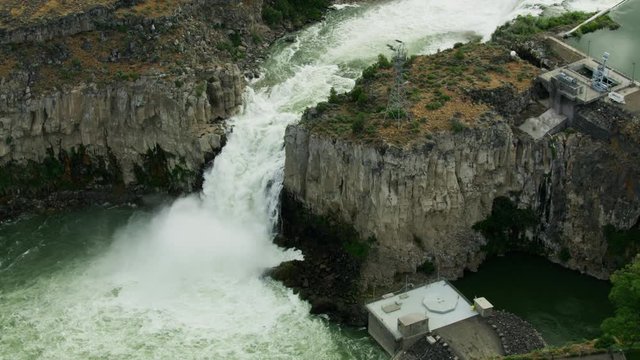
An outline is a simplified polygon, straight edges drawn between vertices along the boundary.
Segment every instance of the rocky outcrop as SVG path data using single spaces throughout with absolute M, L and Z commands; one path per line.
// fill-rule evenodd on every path
M 141 11 L 134 0 L 101 1 L 97 7 L 82 3 L 64 4 L 59 17 L 55 12 L 38 17 L 33 14 L 42 3 L 23 4 L 21 17 L 8 17 L 5 8 L 0 7 L 0 43 L 11 43 L 0 47 L 3 58 L 0 73 L 0 204 L 5 215 L 27 209 L 29 201 L 37 208 L 41 199 L 56 191 L 81 193 L 124 191 L 134 194 L 150 191 L 167 191 L 176 193 L 193 190 L 199 186 L 202 171 L 221 149 L 225 140 L 225 120 L 237 113 L 241 106 L 246 83 L 244 73 L 254 74 L 261 53 L 276 36 L 261 21 L 262 1 L 219 1 L 197 0 L 161 5 L 151 3 Z M 54 199 L 70 198 L 65 195 Z
M 175 83 L 164 80 L 161 76 L 141 78 L 135 81 L 123 81 L 104 86 L 86 84 L 67 90 L 62 90 L 40 95 L 32 95 L 28 87 L 21 93 L 0 93 L 0 165 L 13 162 L 41 161 L 48 156 L 48 148 L 56 152 L 82 145 L 87 149 L 87 153 L 98 156 L 114 155 L 120 163 L 125 184 L 135 181 L 133 166 L 141 162 L 141 155 L 157 146 L 174 156 L 171 161 L 178 162 L 187 169 L 199 169 L 207 154 L 218 152 L 222 146 L 224 133 L 220 120 L 228 118 L 236 112 L 241 105 L 244 86 L 244 79 L 239 69 L 233 64 L 200 72 L 195 78 L 188 78 L 178 87 Z
M 520 208 L 531 208 L 539 218 L 539 225 L 523 234 L 526 241 L 535 242 L 542 253 L 557 261 L 561 251 L 566 265 L 598 277 L 607 277 L 612 266 L 608 261 L 608 247 L 602 228 L 609 223 L 620 229 L 630 229 L 640 220 L 640 165 L 637 160 L 638 144 L 621 135 L 609 143 L 578 133 L 563 133 L 536 141 L 495 116 L 493 121 L 459 132 L 441 132 L 417 144 L 403 148 L 372 144 L 314 133 L 303 124 L 288 127 L 286 135 L 285 191 L 315 214 L 334 214 L 347 223 L 352 224 L 362 238 L 374 237 L 378 239 L 363 266 L 361 284 L 363 288 L 391 284 L 398 275 L 414 273 L 418 266 L 428 260 L 436 264 L 442 274 L 450 278 L 461 276 L 464 269 L 475 269 L 485 256 L 483 248 L 487 240 L 471 228 L 491 213 L 493 200 L 500 196 L 510 197 Z M 637 121 L 626 118 L 623 122 Z
M 546 344 L 541 336 L 530 323 L 511 313 L 504 311 L 497 311 L 486 319 L 488 323 L 496 332 L 500 338 L 505 355 L 526 354 L 536 350 L 544 348 Z
M 165 15 L 151 18 L 128 11 L 128 9 L 144 1 L 138 0 L 115 0 L 110 3 L 101 4 L 90 7 L 80 8 L 63 16 L 46 16 L 36 21 L 21 21 L 20 17 L 11 15 L 10 10 L 5 13 L 0 12 L 0 44 L 15 44 L 27 42 L 41 42 L 95 30 L 120 26 L 134 27 L 141 24 L 146 28 L 152 24 L 158 31 L 169 23 L 179 22 L 200 12 L 210 12 L 209 16 L 217 16 L 219 21 L 233 23 L 234 21 L 242 23 L 250 22 L 256 24 L 261 22 L 260 16 L 262 5 L 262 1 L 257 0 L 246 2 L 238 0 L 197 0 L 185 1 L 175 7 L 174 11 L 162 10 L 167 12 Z M 170 8 L 173 4 L 165 4 L 163 8 Z M 121 14 L 116 13 L 120 10 Z

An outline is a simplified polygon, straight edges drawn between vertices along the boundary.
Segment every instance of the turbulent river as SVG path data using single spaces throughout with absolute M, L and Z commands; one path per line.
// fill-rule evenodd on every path
M 362 331 L 338 328 L 323 318 L 309 315 L 309 305 L 278 283 L 262 276 L 265 269 L 302 254 L 277 248 L 271 243 L 282 181 L 284 159 L 283 138 L 285 127 L 298 119 L 303 109 L 327 98 L 331 86 L 342 92 L 351 88 L 362 69 L 397 38 L 406 42 L 411 53 L 430 53 L 478 35 L 486 38 L 497 26 L 519 14 L 542 12 L 540 7 L 557 1 L 485 0 L 480 6 L 477 0 L 403 0 L 358 7 L 344 6 L 328 15 L 327 19 L 298 33 L 293 44 L 276 44 L 263 68 L 263 77 L 247 89 L 243 113 L 231 120 L 228 143 L 205 176 L 204 191 L 148 211 L 117 208 L 87 210 L 44 217 L 35 216 L 0 225 L 0 359 L 371 359 L 387 357 Z M 592 10 L 616 1 L 575 0 L 558 7 Z

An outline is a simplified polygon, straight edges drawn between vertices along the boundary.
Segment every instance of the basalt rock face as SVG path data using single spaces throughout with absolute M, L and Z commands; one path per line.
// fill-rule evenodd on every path
M 28 209 L 29 199 L 36 201 L 54 192 L 111 192 L 115 188 L 134 194 L 155 191 L 177 193 L 191 191 L 198 187 L 202 171 L 219 152 L 225 141 L 225 120 L 236 114 L 242 106 L 246 73 L 253 74 L 264 51 L 277 34 L 261 23 L 262 1 L 230 1 L 202 0 L 184 1 L 140 12 L 134 7 L 139 1 L 121 0 L 87 8 L 80 4 L 64 4 L 78 7 L 77 11 L 61 16 L 12 18 L 0 12 L 0 45 L 0 53 L 4 56 L 0 63 L 0 209 L 0 219 Z M 116 196 L 127 199 L 131 196 Z
M 638 143 L 620 134 L 609 142 L 594 139 L 584 134 L 567 132 L 535 141 L 495 115 L 493 121 L 459 132 L 440 132 L 431 138 L 404 148 L 377 145 L 316 134 L 302 124 L 288 127 L 286 136 L 285 192 L 315 214 L 331 214 L 352 225 L 363 238 L 375 237 L 376 241 L 362 267 L 361 282 L 363 289 L 375 286 L 388 286 L 405 274 L 415 273 L 417 267 L 428 260 L 436 264 L 442 275 L 452 278 L 461 276 L 465 269 L 475 269 L 485 257 L 484 245 L 488 241 L 471 227 L 491 214 L 493 200 L 500 196 L 508 197 L 520 208 L 533 210 L 540 222 L 525 233 L 524 240 L 536 245 L 539 252 L 558 262 L 598 277 L 606 277 L 611 269 L 603 226 L 610 224 L 619 229 L 628 229 L 637 224 L 640 217 L 640 168 Z M 619 125 L 635 121 L 625 118 Z M 561 262 L 560 252 L 566 253 Z
M 68 10 L 69 14 L 56 16 L 54 11 L 41 17 L 32 16 L 39 20 L 23 19 L 19 16 L 12 15 L 10 10 L 3 12 L 0 7 L 0 44 L 17 44 L 27 42 L 41 42 L 107 27 L 141 25 L 146 27 L 152 24 L 159 29 L 169 23 L 181 22 L 193 16 L 214 16 L 219 21 L 231 23 L 235 21 L 237 25 L 256 24 L 261 22 L 262 0 L 247 1 L 231 0 L 193 0 L 176 2 L 178 8 L 173 11 L 166 11 L 174 4 L 164 4 L 162 11 L 166 13 L 153 18 L 137 14 L 133 12 L 127 14 L 127 10 L 144 1 L 138 0 L 115 0 L 104 1 L 93 6 L 78 4 L 74 10 Z
M 85 84 L 66 90 L 60 90 L 46 94 L 32 95 L 28 87 L 23 92 L 2 92 L 0 98 L 0 165 L 12 162 L 23 163 L 29 161 L 39 162 L 46 158 L 50 149 L 55 153 L 82 145 L 86 148 L 88 154 L 105 156 L 112 153 L 120 164 L 125 185 L 136 181 L 132 167 L 140 162 L 141 155 L 158 146 L 166 152 L 173 155 L 172 160 L 188 169 L 199 169 L 207 154 L 219 151 L 223 142 L 224 133 L 220 119 L 226 119 L 235 113 L 241 105 L 245 78 L 234 64 L 205 71 L 180 87 L 159 77 L 143 77 L 135 81 L 125 81 L 103 86 Z

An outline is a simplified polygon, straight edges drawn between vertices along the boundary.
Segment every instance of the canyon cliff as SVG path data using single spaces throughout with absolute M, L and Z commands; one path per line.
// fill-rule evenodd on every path
M 286 135 L 285 197 L 283 214 L 304 211 L 352 226 L 367 249 L 358 276 L 360 290 L 392 289 L 418 273 L 436 271 L 450 279 L 460 277 L 465 270 L 475 270 L 485 257 L 510 251 L 531 251 L 571 268 L 605 279 L 612 270 L 624 263 L 634 250 L 613 238 L 627 230 L 637 228 L 640 220 L 640 145 L 638 139 L 639 118 L 604 103 L 596 103 L 580 110 L 580 117 L 603 125 L 610 136 L 604 140 L 571 128 L 537 140 L 518 128 L 537 95 L 534 85 L 518 86 L 515 76 L 508 81 L 447 84 L 448 78 L 457 75 L 444 74 L 444 87 L 420 99 L 412 108 L 414 114 L 424 108 L 436 109 L 419 120 L 404 119 L 399 126 L 382 119 L 383 115 L 369 114 L 352 93 L 308 111 L 300 124 L 289 126 Z M 423 64 L 450 64 L 458 60 L 465 69 L 489 65 L 464 63 L 461 50 L 471 54 L 467 58 L 482 58 L 481 47 L 452 51 L 429 58 L 412 60 L 407 93 L 423 84 L 429 88 L 432 82 L 419 80 Z M 382 71 L 375 79 L 361 81 L 354 92 L 367 94 L 366 101 L 379 102 L 385 92 L 376 92 L 380 81 L 390 77 Z M 524 71 L 506 59 L 503 67 L 490 76 L 502 76 L 506 73 Z M 311 241 L 322 243 L 324 239 L 297 233 L 295 244 Z M 450 105 L 457 109 L 476 108 L 479 112 L 456 113 L 452 116 L 446 109 Z M 358 116 L 365 126 L 351 125 L 351 130 L 340 130 L 340 121 L 358 123 Z M 349 107 L 361 112 L 353 121 L 342 115 Z M 488 234 L 509 237 L 507 244 L 497 244 Z M 449 118 L 450 129 L 443 127 L 438 121 Z M 434 105 L 436 97 L 444 101 Z
M 292 6 L 284 16 L 280 8 L 288 3 L 265 1 L 184 0 L 173 2 L 149 0 L 102 0 L 66 3 L 39 0 L 27 3 L 12 0 L 0 6 L 0 216 L 30 207 L 28 203 L 14 204 L 29 198 L 37 201 L 54 192 L 94 190 L 104 192 L 119 191 L 180 193 L 196 190 L 201 180 L 201 173 L 225 144 L 226 120 L 241 110 L 246 79 L 259 76 L 259 65 L 268 46 L 286 32 L 318 18 L 329 3 L 321 1 L 312 5 Z

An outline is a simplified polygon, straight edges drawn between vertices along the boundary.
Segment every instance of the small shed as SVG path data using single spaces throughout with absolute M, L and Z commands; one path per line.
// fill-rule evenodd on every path
M 493 306 L 486 298 L 482 297 L 478 298 L 474 298 L 474 306 L 476 311 L 483 317 L 491 316 L 493 313 Z

